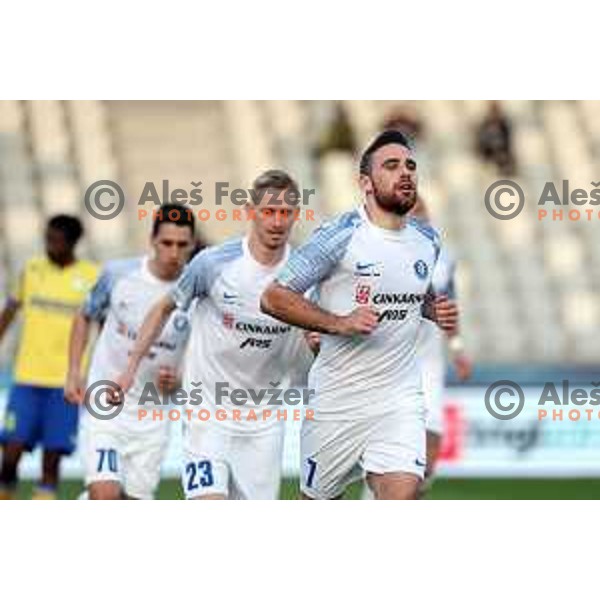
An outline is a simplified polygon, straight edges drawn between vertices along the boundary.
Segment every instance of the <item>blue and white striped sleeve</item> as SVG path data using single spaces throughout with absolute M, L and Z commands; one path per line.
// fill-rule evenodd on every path
M 177 307 L 182 310 L 188 310 L 193 300 L 197 298 L 201 299 L 207 296 L 217 276 L 225 264 L 243 255 L 242 244 L 240 240 L 232 240 L 221 245 L 212 247 L 199 252 L 192 261 L 188 264 L 171 292 L 171 296 Z
M 89 318 L 102 323 L 106 319 L 110 306 L 112 293 L 117 280 L 128 273 L 140 268 L 143 259 L 139 258 L 130 258 L 128 259 L 121 259 L 107 262 L 102 271 L 94 286 L 88 294 L 83 304 L 82 309 L 83 314 Z
M 445 247 L 441 246 L 437 261 L 436 261 L 432 275 L 432 288 L 435 293 L 447 295 L 451 299 L 455 299 L 456 295 L 455 286 L 455 263 L 449 255 Z
M 284 269 L 277 278 L 277 282 L 295 292 L 303 294 L 312 287 L 317 285 L 329 276 L 339 261 L 343 258 L 354 231 L 360 221 L 358 213 L 354 211 L 344 215 L 337 220 L 318 228 L 311 236 L 305 244 L 293 251 Z
M 185 311 L 189 308 L 194 299 L 204 297 L 208 291 L 208 261 L 206 257 L 206 252 L 200 251 L 185 268 L 175 286 L 171 292 L 171 296 L 178 308 Z
M 82 306 L 82 313 L 88 318 L 98 322 L 105 321 L 110 305 L 111 295 L 114 284 L 114 275 L 109 269 L 105 268 L 100 275 L 95 284 L 88 294 Z

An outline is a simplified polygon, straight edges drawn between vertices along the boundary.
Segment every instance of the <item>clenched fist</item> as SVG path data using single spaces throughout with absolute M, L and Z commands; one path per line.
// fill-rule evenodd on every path
M 378 313 L 371 308 L 366 306 L 362 306 L 357 308 L 347 315 L 340 318 L 340 325 L 338 333 L 342 335 L 352 336 L 356 334 L 363 335 L 367 335 L 373 332 L 377 326 L 379 317 Z
M 434 318 L 439 327 L 450 336 L 456 334 L 458 330 L 459 314 L 457 304 L 444 295 L 436 296 L 432 304 Z

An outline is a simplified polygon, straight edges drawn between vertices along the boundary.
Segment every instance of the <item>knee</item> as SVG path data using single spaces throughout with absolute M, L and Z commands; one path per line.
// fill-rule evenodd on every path
M 377 500 L 414 500 L 418 498 L 420 484 L 420 480 L 416 477 L 408 477 L 380 476 L 375 479 L 370 481 L 374 495 Z
M 384 487 L 380 499 L 395 500 L 417 500 L 419 492 L 419 487 L 416 483 L 414 486 L 404 485 L 400 487 L 394 486 Z
M 120 500 L 122 497 L 120 486 L 117 484 L 93 484 L 88 487 L 89 500 Z

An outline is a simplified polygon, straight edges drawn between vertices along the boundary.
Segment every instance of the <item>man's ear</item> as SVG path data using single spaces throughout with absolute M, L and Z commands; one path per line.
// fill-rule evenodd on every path
M 359 177 L 359 185 L 361 190 L 365 196 L 373 194 L 373 184 L 371 178 L 367 175 L 361 174 Z

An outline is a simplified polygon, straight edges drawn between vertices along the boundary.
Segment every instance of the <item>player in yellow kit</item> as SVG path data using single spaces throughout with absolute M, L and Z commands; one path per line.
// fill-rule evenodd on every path
M 15 364 L 13 385 L 11 389 L 0 440 L 3 444 L 2 463 L 0 471 L 0 499 L 13 497 L 17 482 L 17 468 L 23 453 L 41 444 L 43 450 L 42 476 L 34 498 L 53 498 L 58 484 L 61 457 L 73 451 L 77 432 L 78 408 L 65 402 L 63 391 L 68 362 L 68 344 L 72 320 L 97 277 L 97 266 L 91 262 L 76 259 L 75 248 L 83 233 L 83 228 L 78 218 L 66 215 L 57 215 L 48 221 L 45 236 L 46 255 L 27 261 L 0 315 L 0 340 L 20 309 L 23 314 L 23 327 Z

